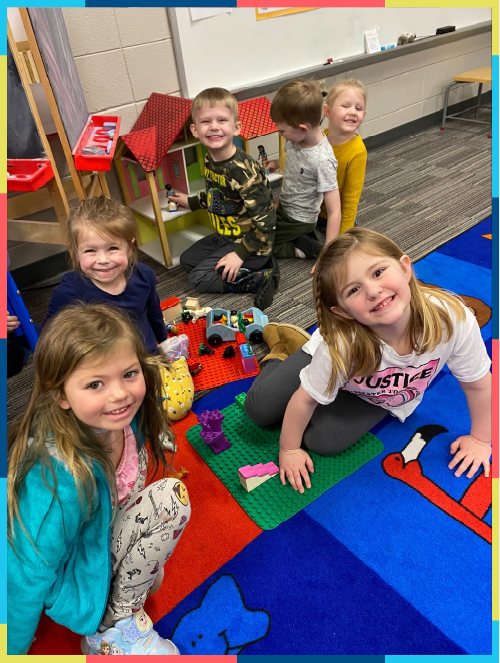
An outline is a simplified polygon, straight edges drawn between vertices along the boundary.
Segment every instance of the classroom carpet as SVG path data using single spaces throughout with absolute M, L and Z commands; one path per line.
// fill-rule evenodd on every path
M 403 424 L 389 416 L 370 431 L 383 443 L 383 451 L 272 530 L 259 528 L 190 444 L 180 443 L 177 462 L 190 470 L 185 482 L 192 502 L 192 518 L 165 570 L 165 581 L 160 591 L 146 602 L 146 608 L 161 635 L 173 639 L 183 654 L 304 655 L 316 654 L 455 655 L 491 653 L 491 482 L 478 475 L 471 480 L 455 477 L 448 468 L 450 443 L 469 428 L 465 396 L 446 368 L 434 381 L 416 411 Z M 420 281 L 441 286 L 470 299 L 478 313 L 482 336 L 491 355 L 491 217 L 436 250 L 414 265 Z M 196 401 L 188 417 L 174 425 L 180 442 L 203 410 L 230 407 L 239 393 L 248 391 L 253 377 L 230 383 Z M 30 654 L 78 654 L 79 637 L 43 618 Z M 401 453 L 417 435 L 424 443 L 418 457 L 404 466 Z

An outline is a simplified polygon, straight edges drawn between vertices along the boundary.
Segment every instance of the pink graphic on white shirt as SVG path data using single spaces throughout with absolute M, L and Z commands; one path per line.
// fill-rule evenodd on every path
M 367 401 L 386 408 L 397 408 L 419 397 L 427 388 L 439 364 L 439 358 L 418 367 L 409 366 L 404 368 L 394 367 L 379 371 L 368 377 L 351 378 L 343 389 L 350 392 Z

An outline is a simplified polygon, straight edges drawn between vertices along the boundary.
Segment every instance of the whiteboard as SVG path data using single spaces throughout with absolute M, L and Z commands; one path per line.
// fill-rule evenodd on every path
M 192 98 L 203 89 L 216 86 L 234 91 L 290 75 L 300 75 L 301 71 L 320 66 L 330 57 L 334 60 L 364 54 L 364 31 L 379 27 L 380 45 L 397 42 L 399 35 L 406 32 L 416 32 L 418 36 L 434 35 L 438 27 L 453 25 L 458 29 L 491 20 L 491 8 L 365 8 L 325 8 L 256 21 L 255 8 L 233 8 L 232 12 L 192 22 L 189 7 L 168 8 L 176 49 L 176 55 L 183 96 Z

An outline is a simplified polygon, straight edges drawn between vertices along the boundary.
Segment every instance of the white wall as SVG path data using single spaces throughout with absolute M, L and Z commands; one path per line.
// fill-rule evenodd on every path
M 453 25 L 458 29 L 491 20 L 491 9 L 478 7 L 430 7 L 408 8 L 366 7 L 329 7 L 257 21 L 254 8 L 236 8 L 231 12 L 192 22 L 189 7 L 169 8 L 174 22 L 172 26 L 178 33 L 183 60 L 178 63 L 181 81 L 185 80 L 182 94 L 192 97 L 206 87 L 219 86 L 234 91 L 266 81 L 283 78 L 323 64 L 330 58 L 336 60 L 364 54 L 364 31 L 379 28 L 380 45 L 396 43 L 400 34 L 413 31 L 419 36 L 435 35 L 437 27 Z

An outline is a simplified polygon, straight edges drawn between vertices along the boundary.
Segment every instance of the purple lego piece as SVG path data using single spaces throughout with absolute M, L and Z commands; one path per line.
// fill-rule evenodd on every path
M 206 410 L 201 413 L 197 417 L 199 424 L 201 424 L 204 431 L 220 432 L 222 430 L 221 427 L 224 416 L 217 408 L 212 411 Z
M 231 443 L 227 439 L 222 431 L 215 432 L 211 431 L 201 431 L 200 435 L 207 445 L 211 447 L 215 454 L 221 453 L 223 451 L 231 447 Z

